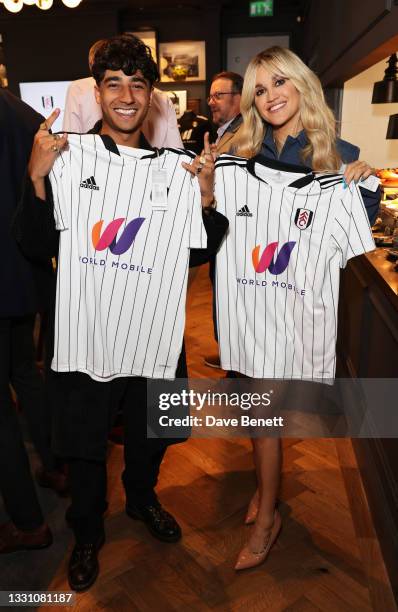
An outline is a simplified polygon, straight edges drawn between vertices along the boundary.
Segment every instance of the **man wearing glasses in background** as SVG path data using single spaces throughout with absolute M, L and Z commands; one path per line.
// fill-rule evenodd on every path
M 240 113 L 240 103 L 243 84 L 243 80 L 242 76 L 234 72 L 224 71 L 213 76 L 209 95 L 207 102 L 211 112 L 212 117 L 212 121 L 217 128 L 217 138 L 213 146 L 217 154 L 226 153 L 233 153 L 234 145 L 242 125 L 242 117 Z M 207 366 L 214 368 L 220 368 L 220 364 L 219 353 L 203 357 L 204 361 Z M 215 259 L 213 256 L 210 260 L 209 274 L 213 285 L 215 265 Z M 214 331 L 215 338 L 217 341 L 217 331 L 215 321 L 215 315 L 213 311 Z
M 243 84 L 243 78 L 239 74 L 227 71 L 218 73 L 213 77 L 210 90 L 210 94 L 207 100 L 211 113 L 213 122 L 217 128 L 217 138 L 215 142 L 217 154 L 232 152 L 233 145 L 242 124 L 242 118 L 240 114 L 240 103 Z

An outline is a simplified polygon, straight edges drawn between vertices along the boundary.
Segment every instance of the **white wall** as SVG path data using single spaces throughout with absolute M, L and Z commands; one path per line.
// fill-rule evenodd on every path
M 387 140 L 386 137 L 389 115 L 398 113 L 398 103 L 388 104 L 371 104 L 374 83 L 383 79 L 385 70 L 387 66 L 386 62 L 388 58 L 373 66 L 345 83 L 344 90 L 342 112 L 341 137 L 361 148 L 360 159 L 367 161 L 371 165 L 377 168 L 398 167 L 398 140 Z

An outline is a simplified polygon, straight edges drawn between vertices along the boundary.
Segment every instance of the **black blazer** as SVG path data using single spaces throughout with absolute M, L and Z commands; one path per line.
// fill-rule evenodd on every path
M 51 262 L 47 259 L 39 263 L 29 261 L 22 253 L 12 233 L 12 222 L 20 196 L 34 135 L 44 118 L 29 106 L 6 90 L 0 88 L 0 183 L 1 187 L 0 210 L 0 285 L 1 289 L 0 310 L 0 317 L 8 317 L 22 316 L 35 312 L 43 307 L 42 302 L 46 302 L 47 283 L 51 281 Z M 32 240 L 40 239 L 34 233 L 32 228 Z

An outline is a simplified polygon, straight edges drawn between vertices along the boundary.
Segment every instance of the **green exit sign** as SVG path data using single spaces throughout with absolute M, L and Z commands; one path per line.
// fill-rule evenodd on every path
M 254 1 L 250 2 L 250 17 L 256 17 L 273 16 L 273 4 L 274 4 L 273 0 L 264 0 L 260 1 Z

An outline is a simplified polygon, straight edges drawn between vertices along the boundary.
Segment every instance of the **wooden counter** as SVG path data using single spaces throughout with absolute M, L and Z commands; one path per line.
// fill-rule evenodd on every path
M 371 264 L 370 271 L 380 285 L 385 287 L 387 296 L 389 296 L 393 304 L 398 308 L 398 269 L 394 269 L 398 264 L 398 260 L 395 262 L 388 258 L 388 248 L 377 248 L 377 249 L 365 255 L 365 257 L 369 262 Z M 389 289 L 391 290 L 391 296 Z
M 339 325 L 337 345 L 338 364 L 336 373 L 340 377 L 383 378 L 398 378 L 398 273 L 395 269 L 395 263 L 386 259 L 387 249 L 379 248 L 371 253 L 352 259 L 341 275 L 341 282 L 339 308 Z M 388 571 L 396 597 L 398 597 L 398 438 L 386 438 L 384 439 L 353 439 L 353 444 Z M 398 411 L 398 397 L 390 397 L 391 409 Z
M 398 272 L 394 270 L 395 264 L 386 259 L 387 250 L 382 248 L 351 260 L 346 269 L 342 272 L 339 307 L 339 329 L 337 345 L 339 361 L 339 375 L 368 378 L 398 378 Z

